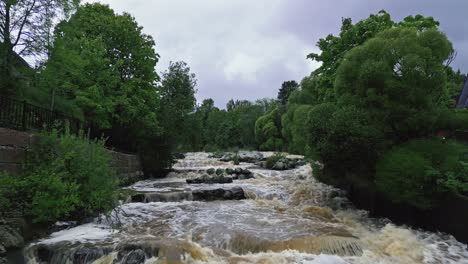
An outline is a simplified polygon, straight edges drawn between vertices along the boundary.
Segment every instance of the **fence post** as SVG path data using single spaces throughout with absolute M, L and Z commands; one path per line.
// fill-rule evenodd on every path
M 23 131 L 26 131 L 26 110 L 27 104 L 26 100 L 23 100 L 22 111 L 22 127 Z

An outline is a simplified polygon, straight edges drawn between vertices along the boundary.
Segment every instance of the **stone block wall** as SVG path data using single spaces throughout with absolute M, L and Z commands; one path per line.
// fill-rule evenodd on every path
M 4 171 L 15 175 L 21 172 L 22 163 L 25 157 L 27 149 L 34 143 L 35 137 L 34 133 L 23 132 L 5 128 L 0 128 L 0 171 Z M 143 175 L 141 163 L 137 155 L 121 153 L 109 150 L 112 156 L 111 166 L 114 168 L 119 176 L 122 183 L 130 183 L 142 178 Z

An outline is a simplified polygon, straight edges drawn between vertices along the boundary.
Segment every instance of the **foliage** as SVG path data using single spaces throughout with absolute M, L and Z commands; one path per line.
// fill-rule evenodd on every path
M 376 176 L 376 185 L 379 190 L 395 202 L 406 203 L 422 209 L 427 209 L 437 205 L 437 200 L 446 192 L 454 192 L 467 194 L 468 176 L 466 169 L 466 158 L 467 147 L 458 143 L 438 140 L 414 140 L 394 148 L 384 155 L 377 165 Z
M 444 96 L 446 92 L 446 76 L 444 68 L 444 62 L 453 51 L 452 46 L 444 34 L 434 29 L 430 29 L 420 32 L 412 28 L 400 28 L 388 30 L 379 34 L 374 38 L 348 52 L 345 59 L 337 71 L 335 85 L 336 93 L 340 95 L 340 101 L 346 104 L 353 104 L 365 109 L 377 120 L 383 121 L 398 142 L 429 134 L 433 129 L 439 109 L 444 106 Z
M 142 29 L 129 14 L 118 15 L 107 6 L 99 4 L 87 4 L 78 8 L 75 14 L 67 21 L 63 21 L 58 25 L 55 33 L 56 37 L 53 47 L 50 52 L 50 59 L 45 65 L 41 80 L 42 86 L 54 88 L 61 87 L 56 93 L 76 102 L 77 106 L 81 108 L 88 120 L 100 128 L 123 127 L 131 127 L 134 135 L 143 127 L 156 130 L 156 112 L 158 105 L 155 83 L 159 78 L 154 69 L 159 57 L 153 49 L 154 42 L 151 36 L 142 33 Z
M 278 93 L 277 99 L 280 105 L 284 106 L 287 104 L 289 96 L 291 95 L 291 93 L 299 89 L 299 85 L 296 81 L 293 80 L 289 81 L 284 81 Z
M 227 150 L 235 148 L 252 149 L 258 148 L 258 143 L 255 137 L 255 124 L 258 118 L 265 114 L 272 106 L 273 100 L 264 99 L 253 102 L 242 100 L 230 100 L 226 106 L 227 110 L 222 110 L 214 106 L 214 101 L 211 99 L 204 99 L 201 105 L 195 107 L 195 111 L 189 114 L 185 122 L 187 127 L 181 134 L 178 149 L 186 151 L 197 151 L 201 150 L 210 151 Z
M 23 175 L 13 177 L 2 175 L 1 179 L 2 187 L 0 191 L 0 197 L 14 205 L 24 208 L 27 215 L 31 215 L 35 222 L 50 222 L 58 220 L 75 219 L 81 219 L 111 210 L 116 204 L 118 184 L 115 173 L 110 167 L 111 153 L 104 148 L 103 141 L 90 141 L 82 135 L 78 136 L 67 133 L 60 136 L 56 130 L 52 132 L 41 134 L 32 151 L 28 154 L 28 158 Z
M 372 169 L 379 156 L 380 150 L 385 142 L 382 133 L 377 124 L 372 121 L 367 113 L 363 110 L 352 106 L 337 109 L 323 125 L 316 125 L 310 127 L 313 140 L 317 141 L 315 148 L 322 161 L 326 166 L 334 168 L 339 172 L 350 171 L 359 172 L 365 170 Z M 318 119 L 316 111 L 311 118 Z
M 334 100 L 335 96 L 333 85 L 336 73 L 338 68 L 344 59 L 345 54 L 351 49 L 364 43 L 368 40 L 376 36 L 376 34 L 385 30 L 393 27 L 394 23 L 391 19 L 390 15 L 384 11 L 380 11 L 378 14 L 372 15 L 368 18 L 353 25 L 350 18 L 343 19 L 340 34 L 336 36 L 330 34 L 325 38 L 320 39 L 317 44 L 317 47 L 322 51 L 318 54 L 314 53 L 309 54 L 308 58 L 322 63 L 321 65 L 314 73 L 319 76 L 317 88 L 317 100 L 320 102 L 330 101 Z
M 20 1 L 2 0 L 0 2 L 0 93 L 14 94 L 18 83 L 22 78 L 16 74 L 19 64 L 23 64 L 22 59 L 18 60 L 19 56 L 33 56 L 40 59 L 45 53 L 52 42 L 52 31 L 57 18 L 61 18 L 65 17 L 78 6 L 80 0 L 24 0 Z
M 288 152 L 293 153 L 302 154 L 306 154 L 308 144 L 307 140 L 307 136 L 309 128 L 309 124 L 308 119 L 310 110 L 314 107 L 311 105 L 301 105 L 291 104 L 288 106 L 288 110 L 282 117 L 282 133 L 288 147 Z
M 275 150 L 280 151 L 283 147 L 283 141 L 281 133 L 282 130 L 281 125 L 281 114 L 279 108 L 275 108 L 264 115 L 257 120 L 255 124 L 255 132 L 256 138 L 260 146 L 258 147 L 262 150 Z

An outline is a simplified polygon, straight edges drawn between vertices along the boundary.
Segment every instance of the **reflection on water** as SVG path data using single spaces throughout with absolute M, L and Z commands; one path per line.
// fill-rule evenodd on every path
M 318 182 L 313 177 L 309 165 L 286 171 L 273 171 L 262 169 L 250 163 L 241 163 L 239 167 L 250 170 L 256 178 L 245 180 L 236 180 L 230 184 L 207 184 L 187 185 L 184 180 L 198 177 L 211 168 L 236 168 L 232 164 L 213 158 L 207 153 L 188 153 L 185 159 L 178 161 L 173 172 L 164 179 L 141 181 L 129 187 L 133 191 L 154 197 L 161 202 L 135 203 L 126 203 L 113 212 L 111 216 L 98 218 L 92 223 L 55 233 L 49 237 L 29 245 L 24 252 L 30 263 L 240 263 L 393 263 L 468 263 L 468 252 L 465 245 L 458 242 L 451 236 L 415 230 L 395 225 L 384 219 L 369 219 L 364 211 L 353 209 L 341 191 Z M 223 200 L 208 202 L 192 201 L 189 194 L 195 190 L 241 187 L 248 199 L 227 201 Z

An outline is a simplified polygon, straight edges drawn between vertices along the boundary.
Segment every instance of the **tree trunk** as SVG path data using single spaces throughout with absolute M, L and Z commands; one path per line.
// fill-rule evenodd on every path
M 11 20 L 10 14 L 11 8 L 11 3 L 8 1 L 6 1 L 5 8 L 5 20 L 3 36 L 4 36 L 4 41 L 1 45 L 0 50 L 2 59 L 0 67 L 1 80 L 0 83 L 0 93 L 9 95 L 12 94 L 14 82 L 13 84 L 12 68 L 13 68 L 12 64 L 13 46 L 11 42 L 10 26 Z

